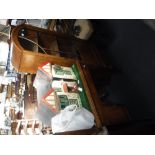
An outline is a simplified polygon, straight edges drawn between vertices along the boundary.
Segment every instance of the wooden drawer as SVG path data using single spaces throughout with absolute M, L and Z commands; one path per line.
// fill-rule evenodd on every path
M 86 94 L 89 102 L 90 106 L 91 109 L 93 114 L 94 114 L 96 126 L 97 128 L 101 128 L 102 126 L 102 124 L 97 108 L 99 98 L 98 100 L 95 99 L 99 97 L 95 95 L 98 95 L 96 94 L 91 92 L 94 92 L 94 90 L 90 90 L 89 86 L 87 85 L 93 85 L 92 81 L 87 81 L 86 79 L 88 78 L 88 74 L 84 74 L 84 71 L 85 67 L 84 67 L 80 64 L 78 60 L 76 60 L 73 62 L 67 61 L 67 63 L 64 61 L 65 62 L 61 61 L 56 61 L 56 59 L 55 59 L 50 63 L 53 64 L 57 64 L 63 66 L 67 66 L 65 67 L 70 66 L 70 67 L 74 64 L 76 64 L 81 78 Z

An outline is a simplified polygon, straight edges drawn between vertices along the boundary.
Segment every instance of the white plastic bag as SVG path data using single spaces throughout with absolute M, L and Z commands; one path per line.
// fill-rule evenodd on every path
M 94 123 L 94 118 L 93 114 L 84 108 L 78 108 L 77 105 L 73 104 L 68 106 L 58 114 L 56 116 L 52 117 L 51 123 L 52 125 L 52 132 L 55 133 L 69 131 L 79 130 L 84 129 L 88 129 L 93 127 Z

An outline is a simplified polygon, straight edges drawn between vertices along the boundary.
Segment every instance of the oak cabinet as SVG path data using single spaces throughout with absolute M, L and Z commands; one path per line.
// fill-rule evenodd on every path
M 83 64 L 87 65 L 91 67 L 104 66 L 104 64 L 95 46 L 87 41 L 85 41 L 63 34 L 35 27 L 28 25 L 21 25 L 16 27 L 15 27 L 12 32 L 11 38 L 12 54 L 12 63 L 15 68 L 18 72 L 35 73 L 36 73 L 38 65 L 39 65 L 43 62 L 48 62 L 46 61 L 52 62 L 54 58 L 55 59 L 60 59 L 61 60 L 65 59 L 66 61 L 79 60 L 81 64 Z

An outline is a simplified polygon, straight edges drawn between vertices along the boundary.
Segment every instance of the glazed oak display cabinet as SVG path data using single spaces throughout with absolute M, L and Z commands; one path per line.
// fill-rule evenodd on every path
M 35 73 L 36 73 L 37 69 L 38 66 L 44 62 L 52 62 L 54 58 L 58 59 L 62 57 L 66 58 L 66 61 L 71 61 L 72 59 L 79 60 L 81 64 L 87 65 L 90 67 L 94 68 L 100 66 L 100 67 L 105 65 L 104 64 L 100 55 L 96 47 L 88 41 L 81 40 L 77 38 L 68 36 L 67 35 L 48 30 L 35 27 L 28 25 L 22 25 L 15 27 L 12 32 L 11 38 L 12 58 L 12 63 L 14 67 L 18 72 Z

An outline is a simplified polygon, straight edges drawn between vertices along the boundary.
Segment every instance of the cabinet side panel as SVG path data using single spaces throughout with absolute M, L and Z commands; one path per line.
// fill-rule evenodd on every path
M 43 58 L 41 56 L 37 56 L 37 55 L 25 52 L 23 52 L 23 55 L 21 63 L 20 72 L 33 73 L 35 73 L 37 71 L 38 65 L 39 63 L 40 65 L 40 62 Z
M 24 50 L 23 54 L 20 67 L 20 72 L 35 73 L 36 73 L 37 70 L 39 65 L 40 65 L 45 62 L 49 62 L 53 64 L 56 64 L 64 66 L 71 66 L 74 62 L 75 64 L 75 61 L 70 59 L 58 57 L 57 56 L 53 56 L 45 54 L 34 53 L 25 51 Z
M 12 56 L 11 60 L 12 64 L 17 71 L 21 70 L 20 69 L 20 64 L 22 56 L 22 51 L 19 49 L 13 44 L 12 45 Z

